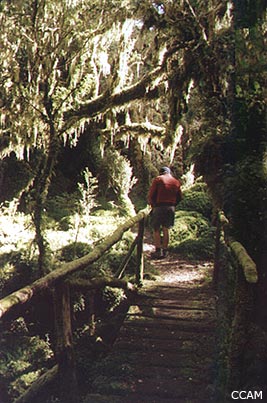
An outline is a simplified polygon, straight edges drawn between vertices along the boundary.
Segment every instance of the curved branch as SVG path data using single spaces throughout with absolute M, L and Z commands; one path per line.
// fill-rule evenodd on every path
M 162 93 L 161 87 L 166 80 L 164 74 L 168 59 L 176 52 L 187 47 L 195 44 L 194 40 L 189 42 L 180 43 L 168 48 L 164 54 L 161 63 L 149 73 L 136 83 L 117 93 L 111 93 L 108 91 L 100 96 L 81 105 L 78 109 L 65 112 L 64 117 L 65 123 L 61 131 L 63 133 L 67 130 L 74 124 L 83 119 L 87 119 L 92 118 L 114 107 L 123 105 L 135 100 L 142 99 L 150 99 L 159 98 Z
M 160 76 L 163 72 L 163 68 L 164 67 L 160 66 L 155 69 L 148 75 L 144 77 L 140 81 L 125 89 L 118 93 L 111 94 L 108 92 L 103 94 L 98 97 L 83 104 L 78 109 L 69 111 L 64 114 L 64 119 L 67 121 L 62 131 L 64 131 L 68 129 L 74 121 L 77 121 L 86 118 L 93 118 L 98 114 L 104 112 L 113 107 L 120 106 L 130 102 L 134 100 L 146 98 L 148 99 L 155 98 L 159 96 L 159 92 L 157 88 L 153 86 L 153 81 Z
M 134 133 L 138 135 L 143 134 L 147 134 L 155 136 L 164 136 L 166 133 L 166 128 L 161 126 L 157 126 L 152 124 L 148 122 L 143 122 L 145 123 L 133 123 L 120 126 L 116 131 L 116 135 L 121 134 L 119 135 L 129 132 L 134 135 Z M 102 130 L 102 133 L 110 133 L 110 130 L 104 129 L 106 130 Z

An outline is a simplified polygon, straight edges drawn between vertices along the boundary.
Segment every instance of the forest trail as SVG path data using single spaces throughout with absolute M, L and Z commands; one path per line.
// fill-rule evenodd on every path
M 212 401 L 211 396 L 214 371 L 215 325 L 215 307 L 213 291 L 210 279 L 212 274 L 212 263 L 207 262 L 197 263 L 192 263 L 179 258 L 176 254 L 169 254 L 167 258 L 159 260 L 151 260 L 151 245 L 145 245 L 145 254 L 150 263 L 157 270 L 158 275 L 155 281 L 146 280 L 133 301 L 111 351 L 99 368 L 99 375 L 92 386 L 94 393 L 87 396 L 83 403 L 95 403 L 99 402 L 114 403 L 135 403 L 139 402 L 154 403 L 207 403 Z

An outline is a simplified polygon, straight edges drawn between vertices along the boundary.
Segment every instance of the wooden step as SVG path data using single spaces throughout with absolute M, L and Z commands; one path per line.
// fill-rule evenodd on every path
M 215 304 L 212 290 L 206 284 L 200 287 L 149 281 L 143 287 L 133 301 L 111 351 L 98 367 L 99 373 L 93 383 L 92 388 L 95 393 L 86 397 L 84 403 L 95 403 L 99 402 L 120 403 L 206 403 L 210 401 L 210 392 L 212 388 L 212 377 L 214 368 L 215 326 Z

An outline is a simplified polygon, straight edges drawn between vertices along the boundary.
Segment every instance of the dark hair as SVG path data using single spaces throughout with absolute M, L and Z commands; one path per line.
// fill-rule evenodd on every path
M 161 173 L 159 174 L 170 174 L 171 172 L 170 168 L 165 166 L 161 168 L 159 172 Z

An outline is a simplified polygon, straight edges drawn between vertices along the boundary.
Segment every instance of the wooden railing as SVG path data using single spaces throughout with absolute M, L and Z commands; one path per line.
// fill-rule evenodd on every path
M 219 211 L 217 218 L 216 248 L 215 260 L 214 277 L 215 285 L 218 281 L 219 273 L 219 265 L 220 245 L 223 243 L 227 245 L 230 249 L 231 253 L 242 271 L 245 279 L 248 284 L 254 284 L 258 282 L 258 277 L 256 265 L 249 255 L 244 247 L 240 242 L 236 241 L 231 237 L 230 232 L 230 224 L 228 220 L 222 211 Z
M 218 331 L 221 338 L 221 350 L 219 354 L 223 357 L 221 363 L 223 367 L 222 395 L 220 398 L 227 399 L 230 390 L 238 390 L 244 369 L 242 365 L 244 356 L 245 349 L 248 339 L 248 329 L 251 322 L 253 311 L 253 304 L 255 289 L 255 285 L 258 281 L 258 277 L 256 265 L 247 252 L 243 245 L 231 237 L 231 232 L 230 223 L 221 210 L 217 217 L 216 250 L 215 254 L 214 275 L 214 284 L 217 291 L 218 301 L 218 325 L 222 327 Z
M 72 313 L 72 308 L 70 300 L 71 288 L 91 290 L 101 289 L 107 286 L 121 288 L 127 291 L 131 290 L 136 286 L 126 281 L 122 280 L 126 267 L 135 248 L 137 249 L 137 258 L 135 278 L 135 285 L 142 285 L 144 267 L 143 262 L 143 240 L 145 220 L 151 208 L 147 207 L 136 215 L 125 222 L 114 231 L 113 234 L 107 237 L 95 247 L 93 251 L 79 259 L 63 264 L 45 276 L 37 280 L 31 284 L 16 291 L 0 300 L 0 318 L 9 313 L 15 308 L 24 304 L 29 305 L 33 297 L 48 289 L 53 290 L 53 298 L 56 340 L 55 357 L 57 363 L 55 367 L 43 376 L 22 396 L 17 399 L 15 403 L 25 403 L 37 397 L 39 390 L 52 378 L 58 378 L 60 401 L 67 403 L 77 403 L 78 398 L 72 335 L 72 327 L 71 323 Z M 69 276 L 86 268 L 99 259 L 115 244 L 123 237 L 124 233 L 138 224 L 138 233 L 126 257 L 123 261 L 117 273 L 113 278 L 103 277 L 94 278 L 87 281 L 69 281 Z

